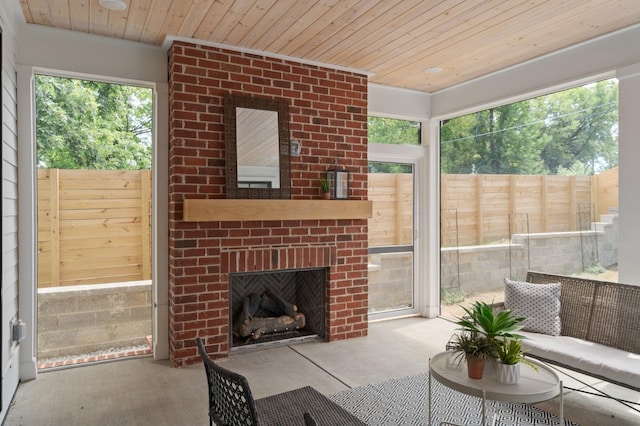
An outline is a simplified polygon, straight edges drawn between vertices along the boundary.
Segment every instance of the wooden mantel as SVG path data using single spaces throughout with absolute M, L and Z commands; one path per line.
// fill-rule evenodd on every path
M 244 199 L 185 199 L 183 209 L 183 220 L 189 222 L 216 221 L 251 221 L 280 220 L 307 220 L 330 219 L 367 219 L 372 217 L 372 201 L 366 200 L 288 200 Z

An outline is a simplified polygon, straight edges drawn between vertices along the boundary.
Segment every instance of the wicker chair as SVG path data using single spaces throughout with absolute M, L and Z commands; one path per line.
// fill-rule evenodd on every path
M 260 424 L 255 402 L 252 395 L 247 379 L 241 375 L 220 367 L 210 359 L 200 338 L 196 338 L 199 353 L 203 360 L 206 372 L 208 385 L 210 426 L 259 426 Z M 304 413 L 304 421 L 306 426 L 315 426 L 316 422 L 309 413 Z

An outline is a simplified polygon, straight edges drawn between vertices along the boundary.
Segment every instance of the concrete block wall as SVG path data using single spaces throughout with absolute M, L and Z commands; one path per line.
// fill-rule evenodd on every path
M 85 285 L 81 286 L 38 289 L 38 359 L 43 359 L 69 355 L 85 354 L 117 347 L 137 346 L 146 343 L 147 336 L 152 335 L 151 288 L 151 280 L 124 283 Z
M 368 281 L 369 295 L 369 312 L 378 312 L 390 309 L 407 308 L 413 301 L 413 253 L 387 253 L 385 254 L 371 254 L 369 257 L 369 265 L 368 269 L 369 273 Z
M 469 295 L 486 292 L 501 291 L 503 287 L 503 278 L 508 277 L 515 279 L 523 279 L 527 269 L 567 275 L 583 272 L 583 261 L 582 257 L 583 245 L 587 246 L 597 241 L 598 264 L 606 268 L 617 264 L 618 216 L 613 215 L 594 225 L 595 231 L 544 233 L 524 235 L 515 233 L 512 237 L 512 244 L 469 246 L 442 249 L 443 259 L 455 259 L 455 252 L 458 251 L 460 290 Z M 451 282 L 444 275 L 457 268 L 442 268 L 442 282 Z

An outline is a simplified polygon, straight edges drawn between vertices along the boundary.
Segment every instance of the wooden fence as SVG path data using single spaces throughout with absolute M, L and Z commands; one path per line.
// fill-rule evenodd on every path
M 40 169 L 38 173 L 38 288 L 141 280 L 151 279 L 151 171 L 103 171 Z M 509 215 L 515 213 L 518 218 L 510 224 L 512 232 L 525 232 L 523 226 L 524 214 L 528 219 L 528 232 L 559 232 L 577 229 L 576 214 L 581 205 L 595 205 L 597 214 L 606 214 L 609 208 L 618 207 L 618 168 L 593 177 L 494 175 L 441 175 L 442 246 L 483 244 L 507 239 L 510 235 Z M 369 243 L 370 247 L 411 244 L 413 217 L 413 183 L 411 174 L 368 174 L 369 197 L 373 202 L 373 216 L 369 221 Z
M 149 170 L 135 171 L 110 171 L 39 169 L 38 174 L 38 288 L 49 287 L 144 280 L 151 279 L 151 175 Z
M 595 213 L 587 216 L 598 221 L 599 215 L 607 213 L 609 208 L 618 208 L 618 169 L 616 168 L 595 176 L 470 175 L 441 175 L 441 243 L 443 247 L 476 245 L 507 241 L 512 233 L 530 233 L 575 231 L 580 226 L 577 219 L 579 210 L 595 208 Z M 369 199 L 373 200 L 373 216 L 369 221 L 369 243 L 371 247 L 388 245 L 411 244 L 412 182 L 410 174 L 369 174 Z
M 397 245 L 408 245 L 412 243 L 413 205 L 413 178 L 411 174 L 391 174 L 373 173 L 368 175 L 368 197 L 373 203 L 373 214 L 369 222 L 369 247 Z

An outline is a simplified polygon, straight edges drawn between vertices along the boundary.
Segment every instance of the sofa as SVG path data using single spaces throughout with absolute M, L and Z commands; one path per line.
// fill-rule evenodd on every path
M 529 356 L 635 390 L 640 392 L 640 286 L 631 285 L 529 271 L 525 282 L 516 282 L 505 279 L 505 308 L 510 309 L 517 315 L 526 317 L 522 334 L 527 338 L 523 340 L 523 347 Z

